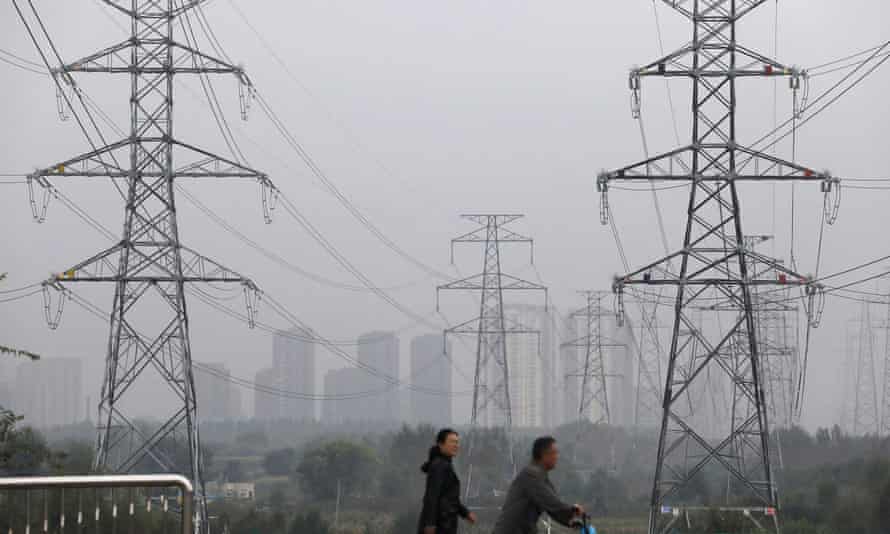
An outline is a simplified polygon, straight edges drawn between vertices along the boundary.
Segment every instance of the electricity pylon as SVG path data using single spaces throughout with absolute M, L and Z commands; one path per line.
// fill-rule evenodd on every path
M 799 367 L 795 328 L 799 309 L 790 288 L 770 288 L 765 290 L 761 287 L 752 287 L 752 302 L 754 310 L 766 401 L 770 417 L 776 424 L 786 428 L 791 427 L 795 421 L 794 407 L 795 379 Z M 754 278 L 771 278 L 778 281 L 784 276 L 787 282 L 787 276 L 777 271 L 772 264 L 763 264 L 755 259 L 749 266 Z M 758 244 L 771 240 L 774 236 L 764 236 L 746 236 L 746 248 L 753 250 Z M 774 262 L 781 263 L 780 259 Z
M 875 361 L 876 343 L 875 325 L 871 320 L 870 304 L 863 302 L 859 318 L 851 323 L 857 327 L 853 336 L 848 337 L 847 369 L 853 373 L 851 384 L 853 390 L 847 392 L 845 402 L 848 412 L 845 417 L 849 417 L 851 433 L 856 436 L 879 435 L 881 420 L 879 397 L 878 374 Z
M 770 465 L 768 416 L 765 406 L 752 292 L 753 287 L 787 283 L 801 286 L 806 292 L 811 316 L 821 289 L 809 279 L 746 247 L 737 184 L 744 181 L 820 181 L 827 196 L 835 189 L 836 178 L 743 145 L 736 138 L 737 79 L 744 78 L 786 76 L 796 88 L 803 73 L 737 44 L 737 23 L 767 0 L 662 0 L 692 23 L 692 41 L 679 50 L 631 73 L 631 87 L 638 102 L 641 78 L 653 76 L 690 78 L 692 85 L 692 138 L 690 144 L 599 176 L 597 183 L 606 207 L 609 183 L 620 180 L 689 182 L 689 201 L 682 249 L 633 272 L 615 279 L 615 287 L 619 294 L 629 285 L 676 285 L 676 298 L 649 520 L 649 534 L 664 534 L 702 501 L 689 486 L 706 482 L 711 466 L 726 471 L 745 493 L 733 496 L 731 505 L 760 525 L 749 509 L 756 506 L 777 525 L 778 498 Z M 709 439 L 694 426 L 689 395 L 694 385 L 707 377 L 711 368 L 724 374 L 739 394 L 725 420 L 742 413 L 744 418 L 724 435 Z M 716 300 L 721 303 L 707 329 L 697 327 L 690 311 Z M 755 260 L 773 267 L 780 277 L 753 277 L 749 265 Z M 670 264 L 680 263 L 676 273 Z M 705 502 L 706 509 L 716 505 Z
M 504 291 L 544 291 L 546 300 L 546 287 L 502 272 L 500 244 L 505 243 L 527 244 L 533 249 L 533 240 L 504 227 L 524 216 L 512 214 L 468 214 L 461 217 L 479 225 L 475 229 L 451 240 L 452 263 L 454 258 L 454 245 L 460 243 L 482 243 L 484 247 L 483 271 L 478 274 L 437 286 L 437 302 L 440 290 L 480 291 L 480 311 L 477 317 L 445 330 L 444 335 L 477 335 L 477 343 L 471 424 L 474 429 L 480 424 L 502 423 L 509 437 L 512 424 L 512 405 L 510 395 L 510 371 L 505 336 L 517 334 L 538 335 L 539 331 L 520 324 L 508 323 L 504 315 Z M 468 496 L 472 485 L 473 440 L 471 435 L 468 457 L 470 468 L 466 489 Z M 515 462 L 511 447 L 511 462 L 515 471 Z
M 882 389 L 882 402 L 881 417 L 880 436 L 885 438 L 890 437 L 890 306 L 888 306 L 888 313 L 885 325 L 885 338 L 884 359 Z
M 579 433 L 582 422 L 588 421 L 594 424 L 612 424 L 609 401 L 608 378 L 605 349 L 627 346 L 606 335 L 602 322 L 604 317 L 614 317 L 614 312 L 605 310 L 602 304 L 603 299 L 614 297 L 611 291 L 585 291 L 586 306 L 570 314 L 573 319 L 581 321 L 584 325 L 584 335 L 561 344 L 561 347 L 575 347 L 583 350 L 584 356 L 579 368 L 567 373 L 566 377 L 580 379 L 581 383 L 579 399 L 578 416 Z
M 174 133 L 174 76 L 185 75 L 231 74 L 249 94 L 253 89 L 242 68 L 199 51 L 186 33 L 189 13 L 205 1 L 141 0 L 118 1 L 103 0 L 115 13 L 127 17 L 131 33 L 126 40 L 56 69 L 52 75 L 76 91 L 75 73 L 121 74 L 129 79 L 130 135 L 29 175 L 29 184 L 51 188 L 51 179 L 78 177 L 109 177 L 125 199 L 124 223 L 120 242 L 53 277 L 44 285 L 65 292 L 68 284 L 84 282 L 110 282 L 115 287 L 106 362 L 99 412 L 95 468 L 104 472 L 128 472 L 138 468 L 182 473 L 191 479 L 196 489 L 196 532 L 208 532 L 199 429 L 184 285 L 199 282 L 242 284 L 250 303 L 256 295 L 256 286 L 247 278 L 185 247 L 180 241 L 174 183 L 180 178 L 237 177 L 257 180 L 265 195 L 275 191 L 265 174 L 180 140 Z M 175 406 L 166 412 L 160 402 L 154 416 L 161 422 L 154 430 L 135 423 L 130 411 L 134 383 L 145 382 L 150 369 L 168 386 Z M 45 213 L 45 206 L 34 214 L 40 220 Z M 179 29 L 186 35 L 177 41 Z
M 638 430 L 642 428 L 650 428 L 658 425 L 660 411 L 659 406 L 662 395 L 662 357 L 664 352 L 659 333 L 660 328 L 657 315 L 658 307 L 652 306 L 651 311 L 646 308 L 641 300 L 638 304 L 641 315 L 641 320 L 639 326 L 639 334 L 635 330 L 635 326 L 630 316 L 626 316 L 622 319 L 627 323 L 627 331 L 631 338 L 631 342 L 637 355 L 636 381 L 634 391 L 634 428 Z

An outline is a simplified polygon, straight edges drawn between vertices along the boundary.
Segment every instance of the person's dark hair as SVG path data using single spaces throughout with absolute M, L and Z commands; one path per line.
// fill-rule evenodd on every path
M 450 428 L 444 428 L 439 431 L 436 436 L 436 443 L 429 449 L 427 461 L 420 467 L 423 472 L 428 472 L 430 465 L 435 458 L 441 455 L 440 449 L 440 445 L 445 443 L 450 435 L 459 435 L 458 432 Z
M 540 460 L 543 456 L 557 440 L 551 436 L 538 437 L 533 443 L 532 450 L 532 458 L 536 461 Z

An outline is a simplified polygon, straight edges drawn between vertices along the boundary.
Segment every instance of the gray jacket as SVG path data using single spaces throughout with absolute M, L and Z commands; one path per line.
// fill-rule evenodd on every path
M 511 483 L 499 517 L 495 525 L 493 534 L 538 534 L 537 524 L 541 514 L 545 512 L 556 521 L 567 526 L 574 514 L 574 506 L 563 502 L 558 496 L 544 469 L 536 464 L 531 464 L 523 469 Z

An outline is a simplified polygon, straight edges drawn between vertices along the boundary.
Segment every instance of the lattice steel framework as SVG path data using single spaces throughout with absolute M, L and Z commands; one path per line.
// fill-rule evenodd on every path
M 888 306 L 888 312 L 885 327 L 885 337 L 884 358 L 882 388 L 882 403 L 881 416 L 880 437 L 890 437 L 890 306 Z
M 476 224 L 477 228 L 451 240 L 452 263 L 454 256 L 454 245 L 464 243 L 481 243 L 484 247 L 483 271 L 478 274 L 437 286 L 437 302 L 440 291 L 447 290 L 480 291 L 480 311 L 478 316 L 444 331 L 444 335 L 472 335 L 477 336 L 477 343 L 471 423 L 473 428 L 480 424 L 491 424 L 497 418 L 509 435 L 512 424 L 512 405 L 510 395 L 510 371 L 505 339 L 507 335 L 539 335 L 539 331 L 520 324 L 507 322 L 504 315 L 504 291 L 544 291 L 546 300 L 547 287 L 501 272 L 501 243 L 527 244 L 533 252 L 533 240 L 504 227 L 524 217 L 516 214 L 468 214 L 461 217 Z M 472 485 L 473 439 L 472 435 L 467 457 L 470 467 L 466 488 L 468 496 Z M 511 463 L 515 466 L 511 448 Z
M 662 534 L 675 527 L 685 509 L 716 507 L 716 503 L 705 502 L 689 488 L 698 482 L 706 483 L 716 470 L 726 472 L 740 489 L 723 508 L 758 509 L 775 520 L 778 499 L 770 464 L 769 430 L 757 336 L 752 287 L 797 284 L 804 290 L 813 319 L 820 288 L 809 280 L 746 246 L 742 229 L 738 184 L 743 181 L 790 180 L 819 181 L 827 195 L 837 190 L 835 177 L 739 144 L 736 135 L 737 79 L 744 78 L 786 76 L 795 84 L 801 73 L 736 43 L 737 22 L 763 4 L 766 0 L 663 0 L 669 6 L 692 22 L 692 41 L 681 49 L 631 73 L 631 86 L 637 98 L 640 78 L 652 76 L 688 78 L 692 83 L 692 143 L 614 171 L 601 173 L 597 182 L 606 207 L 608 186 L 615 180 L 682 181 L 690 183 L 688 208 L 682 249 L 616 280 L 615 287 L 619 294 L 632 285 L 667 285 L 677 287 L 659 441 L 651 503 L 649 533 Z M 711 369 L 725 375 L 737 394 L 726 419 L 736 419 L 727 435 L 709 439 L 694 426 L 690 393 Z M 710 305 L 716 312 L 706 328 L 696 326 L 691 310 Z M 779 276 L 758 277 L 749 268 L 753 261 L 772 267 Z M 826 205 L 830 223 L 835 212 L 827 196 Z M 670 266 L 679 262 L 678 273 Z
M 867 302 L 862 304 L 859 318 L 849 324 L 856 327 L 847 340 L 847 370 L 852 374 L 850 384 L 852 391 L 847 391 L 845 402 L 846 413 L 844 419 L 849 426 L 848 431 L 856 436 L 879 435 L 881 427 L 879 376 L 876 364 L 877 328 L 883 325 L 872 323 L 870 306 Z
M 629 315 L 623 318 L 628 324 L 628 329 L 637 357 L 637 363 L 634 394 L 634 427 L 638 429 L 654 427 L 660 423 L 660 403 L 662 396 L 662 364 L 664 357 L 664 350 L 660 335 L 661 327 L 658 318 L 658 306 L 652 306 L 647 309 L 644 296 L 638 303 L 641 319 L 638 333 Z
M 573 347 L 582 349 L 584 355 L 579 368 L 567 374 L 567 378 L 580 379 L 581 383 L 579 399 L 578 418 L 579 427 L 586 420 L 594 424 L 612 424 L 609 402 L 608 380 L 609 376 L 606 363 L 606 349 L 618 347 L 626 347 L 626 345 L 606 335 L 603 325 L 603 317 L 615 317 L 614 312 L 605 309 L 602 300 L 615 297 L 611 291 L 585 291 L 586 306 L 571 313 L 572 318 L 583 322 L 585 335 L 565 342 L 560 347 Z
M 174 133 L 174 76 L 183 75 L 233 74 L 241 85 L 243 96 L 253 90 L 242 68 L 199 51 L 186 34 L 180 41 L 176 34 L 191 25 L 185 18 L 205 0 L 103 0 L 105 4 L 129 20 L 130 38 L 59 68 L 52 74 L 76 89 L 75 73 L 105 73 L 126 75 L 129 79 L 129 136 L 40 170 L 28 177 L 32 190 L 35 183 L 50 190 L 52 179 L 76 177 L 110 177 L 126 202 L 122 235 L 118 243 L 52 278 L 44 285 L 64 292 L 66 284 L 86 282 L 110 282 L 115 287 L 106 365 L 99 408 L 96 469 L 103 472 L 125 473 L 138 469 L 183 473 L 196 487 L 196 532 L 208 532 L 202 469 L 202 461 L 184 285 L 195 282 L 241 284 L 244 288 L 250 315 L 257 288 L 249 279 L 185 247 L 180 241 L 174 183 L 181 178 L 247 178 L 257 180 L 265 196 L 275 190 L 265 174 L 180 140 Z M 151 369 L 167 385 L 176 405 L 168 412 L 159 407 L 155 416 L 161 423 L 149 430 L 127 414 L 134 387 Z M 34 204 L 36 219 L 41 220 L 46 210 Z
M 478 274 L 438 286 L 437 293 L 444 290 L 480 291 L 480 312 L 477 317 L 445 330 L 445 335 L 477 335 L 477 348 L 471 425 L 476 425 L 491 417 L 489 407 L 496 409 L 503 415 L 504 426 L 508 428 L 512 425 L 509 380 L 509 366 L 506 349 L 505 336 L 509 334 L 529 334 L 536 335 L 540 332 L 518 324 L 508 324 L 504 315 L 503 291 L 547 291 L 545 286 L 504 273 L 501 269 L 501 257 L 500 244 L 505 243 L 522 243 L 533 247 L 533 240 L 504 227 L 524 216 L 520 215 L 483 214 L 469 214 L 461 217 L 477 224 L 477 228 L 452 240 L 452 262 L 454 245 L 461 243 L 482 243 L 484 247 L 483 271 Z M 499 369 L 498 376 L 487 376 L 491 369 Z
M 799 309 L 795 302 L 791 289 L 777 290 L 773 289 L 753 288 L 752 295 L 756 316 L 757 333 L 766 402 L 773 425 L 788 429 L 796 424 L 797 415 L 794 409 L 794 402 L 800 362 L 797 341 Z M 780 279 L 782 275 L 769 266 L 762 266 L 756 262 L 751 265 L 755 275 L 760 277 Z M 771 237 L 759 235 L 757 241 L 762 242 Z

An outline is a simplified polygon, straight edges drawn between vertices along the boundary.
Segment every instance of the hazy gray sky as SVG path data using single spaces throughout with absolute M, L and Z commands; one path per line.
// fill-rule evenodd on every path
M 599 170 L 623 165 L 642 158 L 638 126 L 629 113 L 627 69 L 660 56 L 651 0 L 530 2 L 452 0 L 448 2 L 375 1 L 236 2 L 286 65 L 289 75 L 241 20 L 228 0 L 215 0 L 205 9 L 226 52 L 242 64 L 276 111 L 327 174 L 374 223 L 415 257 L 448 272 L 450 238 L 468 229 L 457 217 L 465 211 L 525 212 L 527 219 L 516 228 L 536 238 L 536 266 L 560 308 L 576 306 L 575 289 L 608 287 L 612 275 L 622 270 L 610 232 L 599 224 L 594 178 Z M 391 294 L 419 314 L 434 314 L 436 282 L 380 244 L 322 189 L 255 106 L 248 123 L 238 120 L 237 84 L 230 78 L 220 78 L 215 87 L 251 165 L 264 170 L 337 247 L 380 286 L 410 285 Z M 371 329 L 398 329 L 413 322 L 371 294 L 327 288 L 275 265 L 218 228 L 191 205 L 180 200 L 182 239 L 187 245 L 246 274 L 326 336 L 346 340 Z M 886 66 L 799 132 L 798 160 L 841 177 L 888 177 L 890 67 Z M 9 272 L 6 289 L 32 283 L 93 254 L 109 243 L 55 201 L 44 225 L 32 223 L 24 185 L 2 185 L 0 213 L 4 253 L 0 269 Z M 890 40 L 890 7 L 882 0 L 779 2 L 779 60 L 807 68 Z M 86 150 L 87 146 L 73 121 L 59 122 L 51 81 L 0 63 L 2 116 L 0 173 L 26 172 Z M 256 184 L 215 182 L 185 186 L 247 235 L 306 269 L 343 282 L 356 283 L 282 212 L 271 226 L 263 225 Z M 57 332 L 46 331 L 39 295 L 14 305 L 0 304 L 2 341 L 54 356 L 79 356 L 89 360 L 87 388 L 98 387 L 108 328 L 70 305 Z M 889 191 L 846 190 L 838 223 L 826 232 L 821 273 L 832 272 L 888 253 Z M 815 331 L 804 422 L 810 426 L 834 423 L 839 414 L 844 326 L 857 310 L 855 303 L 831 298 L 821 328 Z M 271 339 L 192 300 L 192 348 L 196 360 L 227 362 L 237 376 L 249 376 L 271 361 Z M 36 2 L 66 61 L 75 59 L 122 38 L 113 16 L 93 0 L 67 2 L 40 0 Z M 788 258 L 790 227 L 788 187 L 764 184 L 743 187 L 743 224 L 747 233 L 776 233 L 774 255 Z M 661 251 L 650 193 L 614 192 L 611 201 L 632 266 L 655 258 Z M 176 93 L 177 136 L 223 153 L 225 149 L 196 81 L 182 78 Z M 740 137 L 753 140 L 771 128 L 773 82 L 758 80 L 740 83 Z M 676 145 L 663 81 L 646 80 L 643 93 L 643 115 L 652 153 Z M 817 186 L 799 186 L 797 247 L 801 271 L 814 272 L 821 201 Z M 118 231 L 122 208 L 109 184 L 100 181 L 57 184 L 99 221 Z M 121 124 L 126 124 L 127 81 L 83 74 L 81 84 Z M 0 9 L 0 47 L 33 60 L 39 59 L 10 3 Z M 741 42 L 773 55 L 773 1 L 740 27 Z M 672 248 L 680 245 L 684 212 L 683 193 L 664 193 L 661 198 Z M 689 40 L 688 23 L 659 4 L 667 52 Z M 688 140 L 689 84 L 680 80 L 671 84 L 682 141 Z M 456 263 L 464 274 L 480 269 L 481 249 L 459 250 Z M 450 319 L 468 318 L 474 313 L 465 298 L 454 297 L 443 306 Z M 535 279 L 524 255 L 507 255 L 508 269 Z M 781 81 L 778 86 L 780 121 L 789 116 L 791 93 Z M 107 309 L 111 287 L 81 292 Z M 418 327 L 403 333 L 403 374 L 407 373 L 407 337 L 429 329 Z M 838 77 L 814 78 L 811 93 L 818 94 Z M 320 372 L 343 363 L 326 354 L 320 358 Z M 455 388 L 469 387 L 458 375 Z M 458 363 L 470 370 L 465 354 Z

